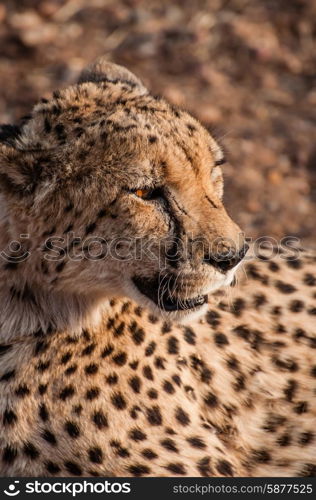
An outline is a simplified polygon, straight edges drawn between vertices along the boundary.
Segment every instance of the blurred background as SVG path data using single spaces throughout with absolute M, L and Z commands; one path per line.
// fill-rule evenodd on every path
M 83 67 L 100 55 L 106 54 L 109 60 L 125 65 L 143 79 L 153 92 L 167 97 L 171 102 L 188 110 L 202 122 L 226 148 L 229 163 L 224 169 L 226 181 L 226 203 L 230 212 L 249 236 L 269 235 L 278 238 L 292 234 L 315 247 L 316 241 L 315 224 L 316 206 L 316 115 L 315 56 L 316 0 L 176 0 L 8 0 L 0 2 L 0 123 L 16 123 L 40 97 L 49 97 L 51 91 L 74 82 Z

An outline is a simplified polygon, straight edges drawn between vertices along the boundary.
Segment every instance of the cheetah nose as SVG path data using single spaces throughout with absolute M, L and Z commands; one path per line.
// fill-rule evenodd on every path
M 246 243 L 241 249 L 238 253 L 234 253 L 233 256 L 226 257 L 222 254 L 212 255 L 204 255 L 204 262 L 211 265 L 218 270 L 223 273 L 227 272 L 238 264 L 244 257 L 249 249 L 249 245 Z

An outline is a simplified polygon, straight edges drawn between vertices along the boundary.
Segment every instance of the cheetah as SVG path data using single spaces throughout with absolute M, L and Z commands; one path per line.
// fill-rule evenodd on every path
M 2 476 L 310 476 L 316 475 L 315 394 L 315 299 L 316 295 L 315 252 L 300 249 L 278 248 L 272 257 L 268 248 L 255 252 L 223 207 L 222 149 L 201 124 L 187 113 L 150 94 L 142 82 L 127 69 L 100 59 L 83 72 L 78 83 L 40 102 L 21 126 L 2 126 L 0 136 L 1 240 L 0 393 L 0 472 Z

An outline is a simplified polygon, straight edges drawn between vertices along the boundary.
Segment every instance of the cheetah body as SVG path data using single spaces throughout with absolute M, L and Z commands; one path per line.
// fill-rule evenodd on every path
M 195 262 L 191 281 L 187 278 L 175 285 L 175 294 L 184 290 L 202 294 L 213 290 L 198 319 L 194 317 L 181 324 L 183 318 L 172 313 L 159 316 L 157 307 L 129 285 L 121 289 L 125 276 L 139 273 L 146 284 L 156 272 L 155 264 L 148 261 L 114 262 L 104 271 L 103 259 L 59 262 L 42 260 L 43 236 L 68 232 L 75 227 L 87 235 L 95 234 L 96 226 L 106 238 L 115 230 L 127 237 L 131 227 L 142 238 L 151 231 L 159 238 L 182 223 L 178 234 L 201 227 L 214 238 L 220 234 L 236 239 L 237 229 L 221 205 L 221 179 L 216 171 L 202 207 L 201 188 L 195 192 L 204 173 L 196 168 L 187 184 L 180 176 L 181 162 L 201 163 L 221 162 L 216 144 L 211 142 L 212 157 L 199 138 L 207 134 L 189 117 L 148 96 L 138 80 L 123 70 L 108 69 L 107 78 L 101 75 L 98 66 L 93 69 L 94 83 L 87 83 L 85 74 L 81 85 L 54 97 L 52 102 L 40 104 L 20 137 L 7 140 L 2 150 L 0 175 L 6 212 L 1 223 L 4 229 L 3 246 L 12 237 L 26 230 L 35 236 L 28 248 L 37 257 L 27 263 L 7 263 L 2 271 L 6 288 L 1 289 L 0 402 L 0 475 L 33 476 L 314 476 L 316 468 L 315 403 L 315 253 L 302 251 L 294 262 L 285 251 L 270 259 L 263 250 L 258 258 L 245 264 L 247 280 L 240 270 L 239 284 L 224 291 L 217 288 L 232 281 L 232 272 L 215 271 L 208 255 L 203 264 Z M 126 186 L 137 173 L 146 184 L 154 169 L 166 169 L 168 161 L 176 161 L 168 178 L 175 191 L 161 205 L 146 203 L 128 195 L 117 202 L 116 184 Z M 91 171 L 91 163 L 100 162 L 97 138 L 112 141 L 103 170 Z M 117 176 L 110 169 L 119 155 L 133 167 Z M 189 140 L 197 156 L 190 157 L 182 138 L 184 121 Z M 167 126 L 168 120 L 175 128 L 176 146 L 170 157 L 167 146 L 173 131 Z M 157 139 L 161 125 L 168 127 L 162 146 Z M 145 131 L 146 145 L 143 137 L 129 136 L 137 127 Z M 134 101 L 140 106 L 137 125 L 133 121 Z M 111 87 L 105 105 L 101 98 L 106 86 Z M 100 106 L 107 110 L 107 123 L 100 115 Z M 52 170 L 51 154 L 61 162 Z M 177 208 L 180 215 L 175 220 L 170 213 Z M 134 157 L 143 162 L 140 174 Z M 145 160 L 154 147 L 153 162 Z M 109 294 L 101 293 L 104 280 Z M 103 183 L 108 174 L 114 184 Z M 124 127 L 117 117 L 124 113 Z M 152 125 L 155 115 L 161 118 Z

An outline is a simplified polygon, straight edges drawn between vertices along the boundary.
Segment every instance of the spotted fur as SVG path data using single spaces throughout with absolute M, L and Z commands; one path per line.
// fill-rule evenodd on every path
M 0 162 L 2 248 L 8 248 L 12 255 L 2 261 L 0 351 L 0 471 L 1 475 L 48 476 L 312 476 L 316 473 L 315 398 L 315 298 L 316 294 L 315 253 L 301 250 L 295 261 L 285 250 L 270 259 L 265 252 L 246 263 L 235 288 L 217 289 L 232 282 L 236 268 L 220 270 L 212 256 L 197 249 L 188 257 L 166 258 L 164 273 L 178 302 L 213 291 L 198 317 L 184 318 L 183 312 L 161 313 L 155 304 L 130 284 L 135 274 L 148 284 L 159 272 L 155 258 L 117 262 L 104 255 L 98 258 L 75 260 L 68 256 L 77 247 L 75 237 L 137 237 L 143 241 L 150 235 L 166 242 L 163 248 L 153 245 L 154 256 L 171 247 L 174 235 L 181 239 L 186 235 L 211 241 L 220 236 L 242 247 L 238 227 L 232 222 L 221 203 L 222 183 L 219 166 L 223 159 L 220 148 L 194 118 L 151 96 L 140 81 L 125 69 L 100 61 L 82 74 L 80 83 L 37 105 L 29 121 L 20 129 L 2 128 Z M 133 190 L 147 185 L 164 190 L 152 203 L 137 199 Z M 53 237 L 70 236 L 59 248 L 59 259 L 46 259 L 43 255 L 57 252 Z M 17 251 L 8 244 L 13 239 L 22 241 Z M 12 258 L 29 251 L 29 257 L 18 261 Z

